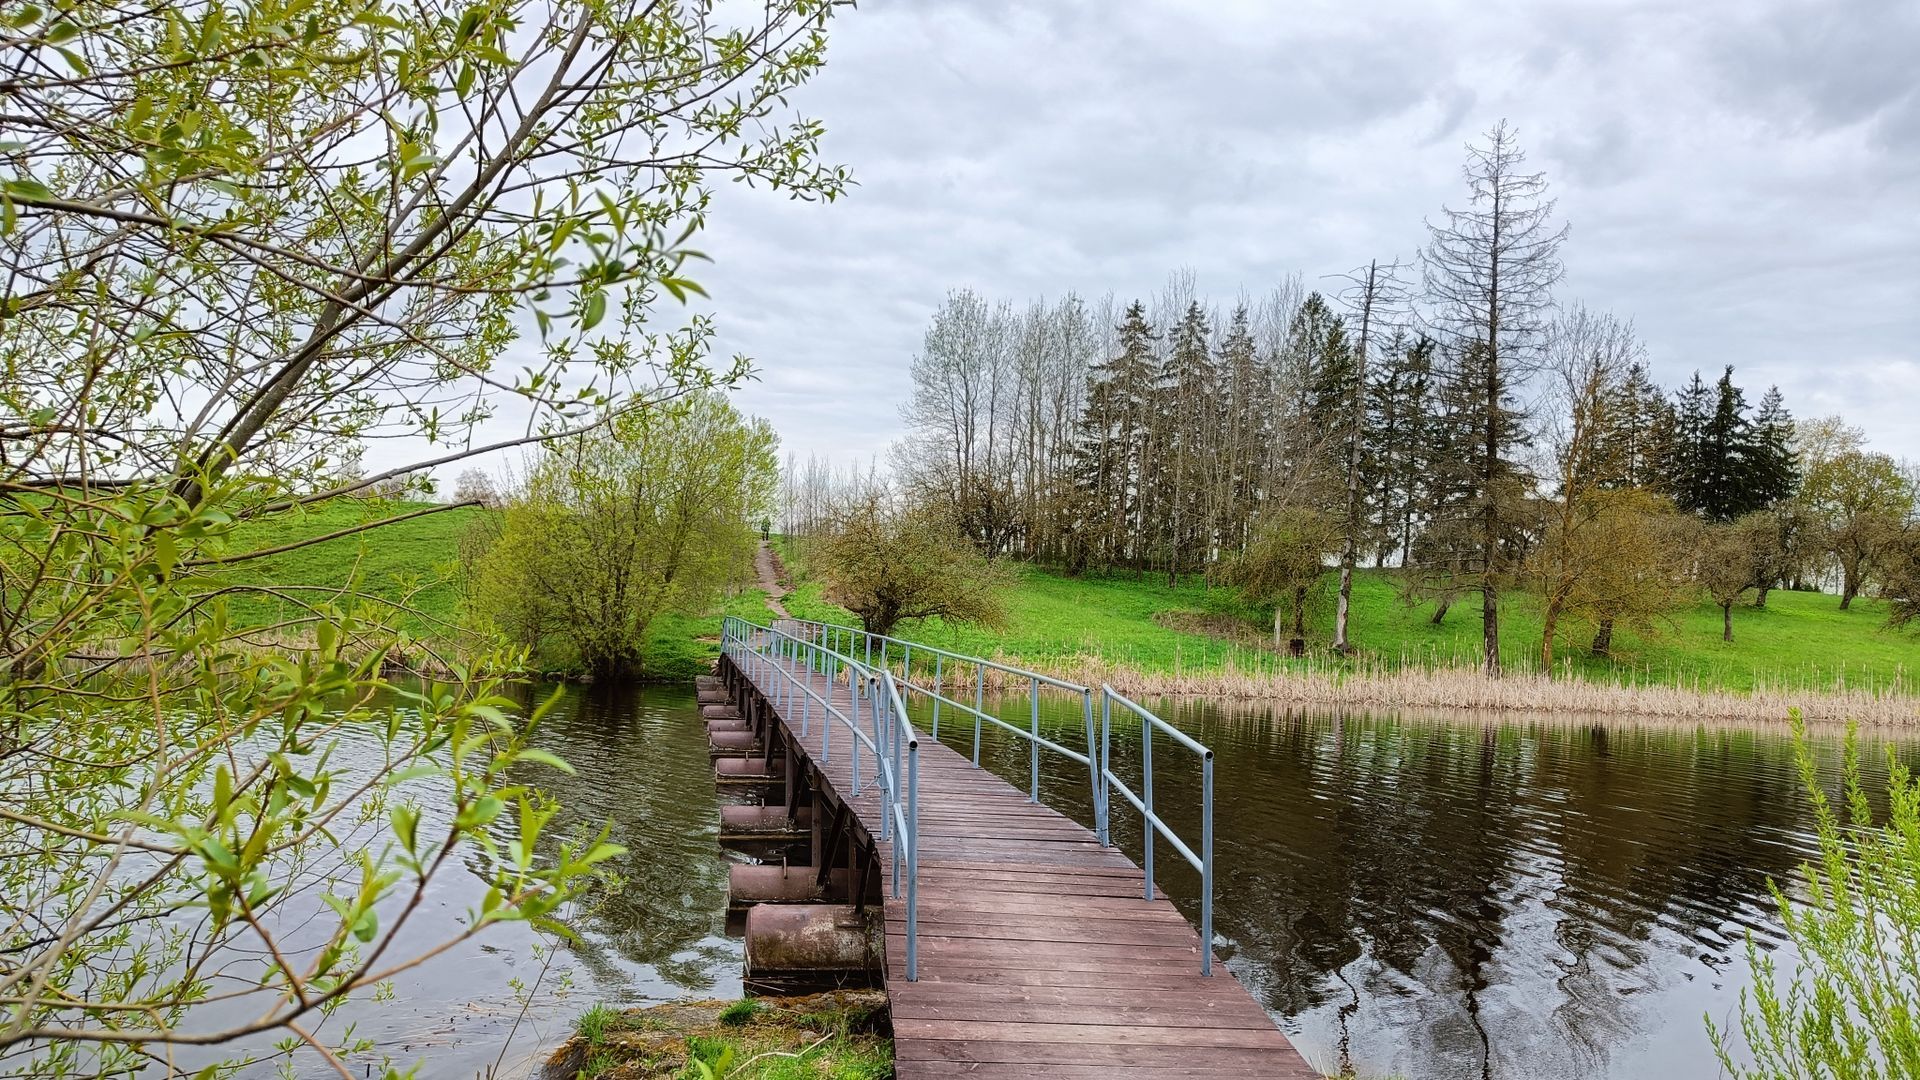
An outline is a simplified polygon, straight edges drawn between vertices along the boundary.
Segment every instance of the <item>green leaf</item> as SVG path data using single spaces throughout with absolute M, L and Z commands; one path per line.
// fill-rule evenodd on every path
M 596 291 L 589 296 L 582 323 L 583 329 L 590 330 L 602 321 L 606 313 L 606 294 L 602 291 Z
M 22 198 L 41 200 L 53 199 L 54 195 L 51 190 L 37 180 L 26 178 L 6 181 L 0 187 L 7 195 Z
M 575 769 L 561 758 L 547 751 L 531 748 L 520 751 L 516 756 L 518 761 L 529 761 L 547 765 L 569 775 L 575 775 Z
M 416 850 L 417 829 L 420 819 L 419 810 L 410 806 L 398 805 L 391 809 L 389 816 L 395 832 L 405 849 L 410 853 Z

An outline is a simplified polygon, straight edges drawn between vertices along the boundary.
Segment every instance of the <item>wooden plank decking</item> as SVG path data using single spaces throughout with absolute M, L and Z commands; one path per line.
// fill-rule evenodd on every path
M 924 735 L 920 744 L 919 979 L 905 978 L 905 900 L 892 900 L 892 850 L 880 844 L 887 936 L 887 977 L 899 1080 L 954 1077 L 1113 1077 L 1129 1080 L 1238 1077 L 1317 1078 L 1241 983 L 1217 961 L 1212 976 L 1201 976 L 1198 934 L 1164 896 L 1146 901 L 1143 873 L 1115 848 L 1102 848 L 1092 832 Z M 850 735 L 838 727 L 824 775 L 842 796 L 852 791 Z M 882 802 L 870 781 L 860 797 L 846 799 L 872 837 L 881 836 Z M 806 745 L 819 765 L 820 716 L 815 706 Z M 829 692 L 824 676 L 811 676 L 816 693 Z M 848 689 L 840 684 L 832 689 L 843 709 Z M 862 754 L 863 775 L 873 777 L 871 756 Z

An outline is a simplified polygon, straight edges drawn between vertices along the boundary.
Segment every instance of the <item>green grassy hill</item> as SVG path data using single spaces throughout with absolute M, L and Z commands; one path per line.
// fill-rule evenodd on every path
M 228 604 L 236 622 L 270 627 L 301 616 L 301 605 L 337 599 L 333 593 L 352 581 L 377 602 L 380 616 L 437 648 L 478 642 L 463 626 L 460 540 L 483 510 L 464 508 L 432 514 L 226 567 L 221 576 L 231 583 L 282 589 L 284 599 L 255 593 L 237 594 Z M 651 629 L 643 663 L 648 679 L 685 681 L 708 670 L 717 652 L 722 615 L 732 613 L 762 619 L 770 616 L 763 591 L 743 590 L 710 613 L 662 616 Z M 426 508 L 432 504 L 342 499 L 243 525 L 229 544 L 234 552 L 271 548 Z M 298 636 L 299 628 L 289 626 L 285 635 Z
M 1007 600 L 1008 624 L 999 630 L 942 624 L 938 619 L 904 625 L 896 634 L 959 651 L 991 654 L 997 650 L 1032 666 L 1049 667 L 1083 655 L 1155 672 L 1214 668 L 1231 659 L 1243 671 L 1302 664 L 1372 667 L 1478 665 L 1481 656 L 1481 614 L 1478 596 L 1462 598 L 1436 627 L 1431 604 L 1404 604 L 1391 572 L 1359 571 L 1355 579 L 1351 636 L 1360 653 L 1352 662 L 1335 657 L 1325 647 L 1332 633 L 1332 612 L 1320 610 L 1310 622 L 1311 656 L 1302 662 L 1276 656 L 1269 647 L 1271 612 L 1247 608 L 1232 591 L 1190 579 L 1169 590 L 1163 576 L 1071 576 L 1025 567 Z M 1568 635 L 1556 650 L 1560 661 L 1581 676 L 1629 683 L 1680 684 L 1708 689 L 1752 690 L 1757 684 L 1798 688 L 1908 685 L 1920 656 L 1920 637 L 1888 630 L 1884 603 L 1862 598 L 1844 612 L 1833 595 L 1773 591 L 1764 610 L 1743 604 L 1734 608 L 1734 643 L 1720 641 L 1720 610 L 1706 601 L 1683 610 L 1651 636 L 1617 632 L 1613 660 L 1594 660 L 1587 649 L 1592 630 Z M 1517 592 L 1503 600 L 1502 656 L 1513 670 L 1537 669 L 1541 626 L 1537 603 Z M 801 573 L 802 585 L 786 603 L 796 616 L 846 622 L 847 614 L 823 599 L 821 587 Z
M 1087 655 L 1147 671 L 1205 670 L 1231 662 L 1244 671 L 1303 663 L 1274 655 L 1268 644 L 1270 613 L 1246 607 L 1232 591 L 1190 579 L 1169 590 L 1163 578 L 1127 575 L 1075 577 L 1024 567 L 1007 600 L 1008 624 L 996 630 L 930 621 L 906 624 L 897 633 L 959 651 L 1005 655 L 1035 667 L 1060 666 Z M 1575 673 L 1598 679 L 1747 690 L 1758 684 L 1793 687 L 1881 687 L 1910 680 L 1909 668 L 1920 660 L 1920 638 L 1884 629 L 1885 605 L 1865 598 L 1843 613 L 1832 595 L 1775 591 L 1765 609 L 1736 606 L 1734 643 L 1719 641 L 1719 610 L 1706 602 L 1684 610 L 1654 635 L 1617 634 L 1612 661 L 1589 658 L 1584 635 L 1563 642 L 1559 654 Z M 356 577 L 369 594 L 392 603 L 395 622 L 419 638 L 444 643 L 462 638 L 459 539 L 483 511 L 466 509 L 433 514 L 226 568 L 225 577 L 237 583 L 290 587 L 287 600 L 242 595 L 231 602 L 236 617 L 258 626 L 299 617 L 296 602 L 316 602 Z M 1331 611 L 1317 612 L 1311 630 L 1315 651 L 1304 663 L 1372 667 L 1474 665 L 1479 660 L 1480 614 L 1477 597 L 1464 597 L 1437 627 L 1430 622 L 1432 607 L 1402 603 L 1390 572 L 1363 571 L 1356 575 L 1352 637 L 1361 654 L 1352 662 L 1331 656 L 1323 646 L 1331 635 Z M 650 678 L 684 680 L 707 669 L 715 653 L 722 614 L 770 618 L 762 591 L 742 590 L 711 613 L 664 616 L 650 632 L 646 668 Z M 243 526 L 234 550 L 273 547 L 426 506 L 342 500 Z M 1514 669 L 1534 668 L 1540 642 L 1537 604 L 1517 593 L 1503 607 L 1503 656 Z M 841 622 L 853 620 L 796 566 L 799 581 L 785 604 L 796 617 Z

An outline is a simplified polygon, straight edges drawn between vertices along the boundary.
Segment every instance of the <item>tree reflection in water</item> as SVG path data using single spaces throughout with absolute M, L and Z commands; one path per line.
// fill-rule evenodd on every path
M 1507 717 L 1334 718 L 1188 701 L 1165 704 L 1164 714 L 1216 751 L 1216 923 L 1222 952 L 1319 1068 L 1436 1078 L 1713 1076 L 1717 1071 L 1700 1017 L 1727 1015 L 1746 976 L 1741 942 L 1750 929 L 1770 948 L 1781 943 L 1767 880 L 1790 881 L 1811 846 L 1808 803 L 1799 791 L 1785 729 Z M 1156 752 L 1156 801 L 1182 835 L 1197 838 L 1198 769 L 1187 756 Z M 1046 799 L 1087 820 L 1086 769 L 1055 759 L 1047 763 Z M 1162 848 L 1163 885 L 1191 915 L 1199 881 L 1178 857 Z M 986 760 L 1005 775 L 1025 775 L 1025 746 L 990 737 Z M 1116 769 L 1137 768 L 1139 728 L 1130 725 L 1114 737 Z M 1139 818 L 1116 811 L 1115 836 L 1138 859 Z M 1077 745 L 1078 708 L 1048 718 L 1058 740 Z M 1838 790 L 1839 735 L 1820 735 L 1830 786 Z M 951 736 L 970 751 L 971 725 Z M 1025 698 L 1004 703 L 1009 715 L 1022 714 Z

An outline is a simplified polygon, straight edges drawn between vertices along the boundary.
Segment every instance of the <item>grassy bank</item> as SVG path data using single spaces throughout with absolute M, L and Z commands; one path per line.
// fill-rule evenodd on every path
M 1539 676 L 1540 615 L 1534 598 L 1517 592 L 1502 600 L 1503 660 L 1516 677 L 1493 685 L 1472 675 L 1481 657 L 1481 613 L 1478 597 L 1464 597 L 1435 625 L 1431 603 L 1404 603 L 1391 572 L 1363 571 L 1355 576 L 1353 619 L 1354 657 L 1335 656 L 1325 646 L 1332 633 L 1331 611 L 1316 612 L 1310 623 L 1311 654 L 1302 660 L 1276 655 L 1270 644 L 1270 612 L 1249 608 L 1232 591 L 1189 578 L 1168 589 L 1164 577 L 1070 576 L 1030 567 L 1020 569 L 1003 628 L 947 625 L 936 619 L 904 624 L 897 634 L 962 652 L 994 656 L 1084 682 L 1103 679 L 1133 690 L 1309 700 L 1363 707 L 1459 704 L 1490 708 L 1556 707 L 1678 715 L 1706 711 L 1728 716 L 1823 701 L 1816 713 L 1892 713 L 1897 720 L 1913 718 L 1913 664 L 1920 659 L 1920 638 L 1886 629 L 1884 603 L 1864 598 L 1842 612 L 1834 595 L 1774 591 L 1765 609 L 1736 605 L 1733 643 L 1720 641 L 1720 610 L 1705 602 L 1684 609 L 1650 633 L 1616 632 L 1612 658 L 1594 658 L 1582 637 L 1562 641 L 1551 687 Z M 849 615 L 829 602 L 800 565 L 787 607 L 798 617 L 846 621 Z
M 300 641 L 303 606 L 338 601 L 340 589 L 352 582 L 372 601 L 366 614 L 397 626 L 436 653 L 454 655 L 482 646 L 484 640 L 466 628 L 459 554 L 461 538 L 487 510 L 465 508 L 427 514 L 368 531 L 226 566 L 221 576 L 232 584 L 272 588 L 276 594 L 238 593 L 228 602 L 236 622 L 273 629 L 268 636 Z M 744 589 L 706 613 L 663 615 L 650 627 L 644 657 L 644 678 L 660 681 L 686 681 L 709 670 L 717 653 L 722 617 L 732 613 L 763 620 L 771 615 L 760 589 Z M 231 545 L 236 552 L 275 548 L 387 518 L 428 509 L 431 504 L 341 499 L 241 526 Z
M 825 993 L 806 997 L 749 999 L 735 1002 L 687 1002 L 623 1011 L 596 1006 L 578 1018 L 575 1035 L 551 1055 L 541 1075 L 554 1080 L 695 1080 L 708 1076 L 723 1076 L 730 1080 L 885 1080 L 894 1074 L 883 993 L 869 991 Z

